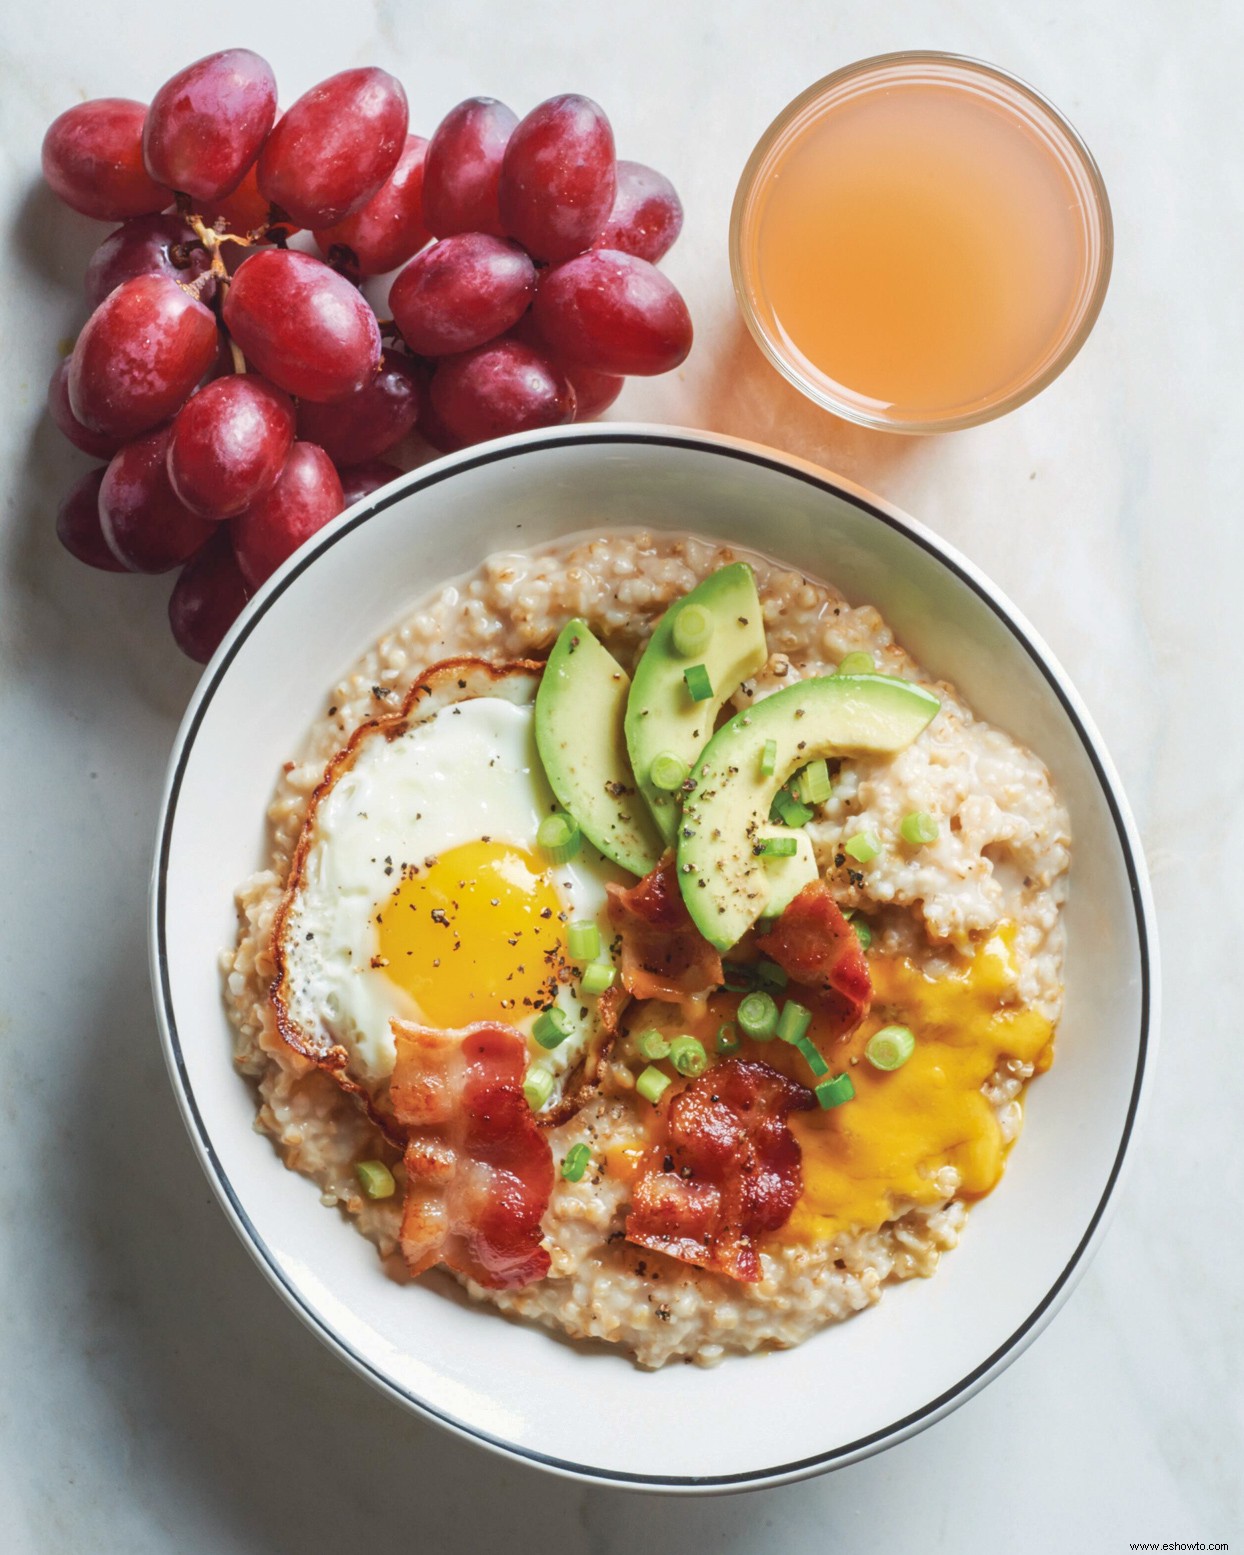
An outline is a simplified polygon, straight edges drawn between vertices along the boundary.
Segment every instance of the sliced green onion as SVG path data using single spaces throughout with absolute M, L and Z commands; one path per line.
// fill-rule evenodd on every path
M 787 788 L 783 788 L 778 791 L 773 801 L 770 812 L 770 821 L 778 821 L 791 828 L 802 827 L 813 818 L 814 810 L 799 802 Z
M 811 1011 L 806 1007 L 793 1000 L 787 1000 L 782 1009 L 776 1030 L 777 1037 L 788 1043 L 795 1044 L 806 1034 L 811 1022 Z
M 939 833 L 938 821 L 927 812 L 911 812 L 903 817 L 900 826 L 900 832 L 904 841 L 915 847 L 927 845 L 937 840 Z
M 711 698 L 713 694 L 711 682 L 706 666 L 702 663 L 689 667 L 684 673 L 684 679 L 689 693 L 693 701 L 699 702 Z
M 715 1050 L 720 1055 L 726 1055 L 736 1052 L 742 1046 L 736 1027 L 733 1022 L 724 1022 L 719 1028 L 715 1041 Z
M 541 1047 L 551 1050 L 557 1048 L 570 1034 L 570 1022 L 564 1011 L 556 1006 L 542 1012 L 536 1019 L 532 1028 L 532 1034 L 535 1040 Z
M 686 762 L 673 753 L 661 753 L 653 759 L 649 771 L 649 780 L 655 788 L 665 792 L 673 792 L 682 787 L 689 775 L 690 770 Z
M 561 1177 L 567 1181 L 576 1182 L 581 1180 L 591 1159 L 591 1152 L 589 1146 L 581 1141 L 571 1147 L 561 1163 Z
M 775 739 L 771 738 L 766 740 L 762 750 L 760 766 L 760 772 L 762 776 L 771 776 L 775 772 L 777 747 Z
M 571 922 L 567 932 L 567 951 L 571 960 L 584 963 L 594 961 L 599 955 L 601 946 L 599 929 L 596 923 L 588 920 Z
M 396 1183 L 390 1168 L 380 1160 L 367 1160 L 356 1163 L 355 1170 L 357 1178 L 366 1196 L 374 1200 L 387 1199 L 396 1192 Z
M 843 852 L 858 862 L 865 863 L 877 857 L 881 850 L 881 845 L 875 833 L 870 831 L 865 831 L 854 834 L 842 844 Z
M 679 1074 L 693 1078 L 703 1074 L 708 1066 L 708 1056 L 703 1044 L 696 1037 L 689 1035 L 679 1035 L 670 1042 L 670 1061 Z
M 820 1077 L 829 1073 L 829 1066 L 819 1050 L 807 1035 L 797 1038 L 795 1045 L 808 1064 L 814 1076 Z
M 823 1081 L 815 1087 L 815 1094 L 822 1109 L 829 1110 L 853 1099 L 855 1094 L 854 1087 L 849 1075 L 844 1073 Z
M 609 962 L 594 960 L 585 967 L 580 977 L 580 986 L 584 994 L 595 997 L 603 993 L 613 986 L 616 979 L 616 968 Z
M 780 989 L 786 987 L 789 980 L 787 970 L 771 959 L 762 957 L 755 965 L 755 974 L 758 981 L 768 987 Z
M 537 832 L 537 844 L 549 862 L 556 865 L 567 861 L 580 851 L 581 835 L 577 824 L 566 813 L 558 812 L 543 818 Z
M 873 940 L 873 933 L 867 921 L 859 914 L 851 913 L 848 919 L 856 935 L 862 949 L 867 950 L 871 947 Z
M 657 1029 L 649 1029 L 639 1034 L 635 1040 L 636 1049 L 642 1058 L 651 1061 L 658 1061 L 669 1057 L 670 1044 L 667 1038 Z
M 740 1027 L 745 1035 L 756 1041 L 769 1041 L 778 1028 L 778 1011 L 776 1003 L 770 994 L 755 990 L 740 1001 L 736 1015 Z
M 711 641 L 714 630 L 714 622 L 711 612 L 703 605 L 692 603 L 683 606 L 678 612 L 674 620 L 672 635 L 674 647 L 680 656 L 689 657 L 702 654 Z
M 539 1111 L 549 1099 L 554 1089 L 554 1076 L 544 1065 L 532 1065 L 527 1070 L 523 1085 L 524 1096 L 533 1111 Z
M 915 1045 L 915 1035 L 907 1026 L 896 1024 L 881 1028 L 870 1038 L 865 1047 L 865 1055 L 874 1068 L 887 1072 L 898 1069 L 908 1061 L 914 1051 Z
M 756 845 L 755 851 L 758 856 L 767 857 L 792 857 L 798 852 L 798 841 L 793 837 L 762 837 Z
M 641 1073 L 636 1082 L 636 1090 L 646 1100 L 656 1105 L 672 1082 L 662 1071 L 650 1065 Z
M 832 785 L 826 761 L 822 759 L 807 764 L 796 778 L 798 799 L 806 805 L 815 805 L 823 803 L 831 797 Z
M 855 675 L 875 673 L 875 661 L 873 655 L 867 652 L 856 651 L 846 654 L 838 666 L 837 673 L 841 675 Z

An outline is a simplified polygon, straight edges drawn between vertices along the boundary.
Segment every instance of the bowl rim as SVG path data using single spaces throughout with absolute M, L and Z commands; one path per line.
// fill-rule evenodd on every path
M 149 965 L 158 1030 L 171 1082 L 192 1146 L 226 1216 L 269 1282 L 308 1328 L 365 1380 L 416 1413 L 497 1454 L 584 1483 L 660 1492 L 713 1493 L 777 1486 L 855 1462 L 919 1433 L 964 1403 L 1023 1352 L 1055 1315 L 1085 1270 L 1114 1209 L 1120 1176 L 1149 1092 L 1158 1035 L 1159 969 L 1154 907 L 1138 831 L 1113 763 L 1081 699 L 1044 642 L 1010 600 L 964 555 L 891 503 L 813 463 L 766 446 L 722 434 L 642 423 L 608 423 L 522 433 L 439 458 L 372 493 L 334 520 L 284 564 L 250 601 L 202 673 L 173 741 L 160 808 L 149 893 Z M 266 611 L 319 557 L 376 513 L 455 474 L 519 455 L 580 444 L 650 446 L 720 455 L 791 477 L 856 506 L 915 543 L 944 565 L 1000 618 L 1039 671 L 1079 737 L 1110 814 L 1124 861 L 1133 908 L 1140 974 L 1140 1016 L 1136 1066 L 1120 1141 L 1096 1209 L 1066 1265 L 1024 1322 L 970 1373 L 921 1408 L 866 1436 L 791 1463 L 717 1476 L 664 1476 L 618 1471 L 541 1454 L 458 1419 L 393 1381 L 308 1305 L 256 1228 L 216 1152 L 210 1131 L 191 1088 L 174 1014 L 169 976 L 165 918 L 169 853 L 183 776 L 208 707 L 240 649 Z

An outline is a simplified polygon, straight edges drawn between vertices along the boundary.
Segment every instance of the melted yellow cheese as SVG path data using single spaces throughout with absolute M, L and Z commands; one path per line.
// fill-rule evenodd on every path
M 946 1195 L 933 1179 L 942 1167 L 952 1166 L 958 1174 L 960 1195 L 975 1198 L 990 1192 L 1003 1173 L 1005 1145 L 998 1121 L 981 1088 L 1005 1058 L 1015 1058 L 1045 1069 L 1051 1057 L 1052 1024 L 1038 1013 L 1015 1002 L 1014 926 L 1006 925 L 980 946 L 973 959 L 947 974 L 931 978 L 906 958 L 874 955 L 868 959 L 876 996 L 870 1016 L 850 1038 L 838 1043 L 819 1043 L 834 1069 L 850 1074 L 856 1098 L 830 1111 L 792 1115 L 790 1125 L 803 1150 L 804 1192 L 776 1241 L 805 1243 L 824 1240 L 843 1230 L 872 1230 L 912 1205 L 932 1204 Z M 909 1026 L 917 1037 L 913 1055 L 897 1072 L 880 1073 L 861 1055 L 870 1034 L 895 1021 Z

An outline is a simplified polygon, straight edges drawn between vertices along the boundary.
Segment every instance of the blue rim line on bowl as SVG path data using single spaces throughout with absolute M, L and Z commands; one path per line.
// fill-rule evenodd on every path
M 180 1110 L 196 1151 L 223 1208 L 258 1265 L 302 1321 L 359 1374 L 383 1392 L 470 1441 L 569 1478 L 627 1488 L 711 1493 L 779 1485 L 847 1464 L 919 1433 L 968 1399 L 1039 1334 L 1070 1293 L 1101 1236 L 1140 1111 L 1156 1035 L 1158 967 L 1152 905 L 1139 840 L 1109 756 L 1089 716 L 1052 655 L 1020 613 L 969 561 L 906 515 L 848 482 L 792 456 L 723 435 L 635 424 L 615 423 L 517 435 L 446 457 L 416 471 L 343 514 L 276 573 L 250 603 L 205 670 L 178 731 L 164 793 L 150 890 L 150 966 L 157 1021 Z M 588 441 L 708 451 L 785 474 L 854 505 L 932 554 L 996 614 L 1039 670 L 1077 734 L 1105 798 L 1125 864 L 1136 925 L 1140 972 L 1140 1028 L 1136 1067 L 1118 1148 L 1102 1196 L 1076 1249 L 1043 1298 L 1010 1337 L 955 1386 L 880 1431 L 792 1463 L 723 1476 L 660 1476 L 614 1471 L 549 1456 L 516 1445 L 453 1417 L 382 1375 L 303 1300 L 252 1223 L 218 1157 L 190 1087 L 173 1010 L 165 933 L 167 865 L 181 784 L 195 738 L 210 703 L 233 659 L 267 609 L 320 555 L 376 513 L 465 469 L 503 460 L 528 447 L 559 448 Z

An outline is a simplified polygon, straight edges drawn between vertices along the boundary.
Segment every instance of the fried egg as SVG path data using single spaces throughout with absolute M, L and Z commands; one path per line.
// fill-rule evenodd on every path
M 330 766 L 307 816 L 274 935 L 279 977 L 273 995 L 282 1031 L 295 1047 L 315 1058 L 344 1050 L 348 1074 L 371 1090 L 391 1073 L 395 1058 L 393 1019 L 449 1030 L 491 1020 L 517 1027 L 556 1083 L 548 1108 L 557 1105 L 562 1085 L 599 1041 L 605 1026 L 603 1008 L 579 990 L 578 969 L 567 960 L 567 930 L 572 921 L 598 925 L 602 957 L 609 954 L 606 884 L 626 876 L 585 843 L 570 861 L 552 865 L 537 846 L 537 827 L 557 806 L 540 764 L 534 736 L 534 701 L 539 666 L 490 666 L 476 660 L 435 666 L 414 689 L 403 712 L 366 724 Z M 531 1028 L 550 1005 L 561 1010 L 569 1036 L 550 1052 L 536 1043 Z

